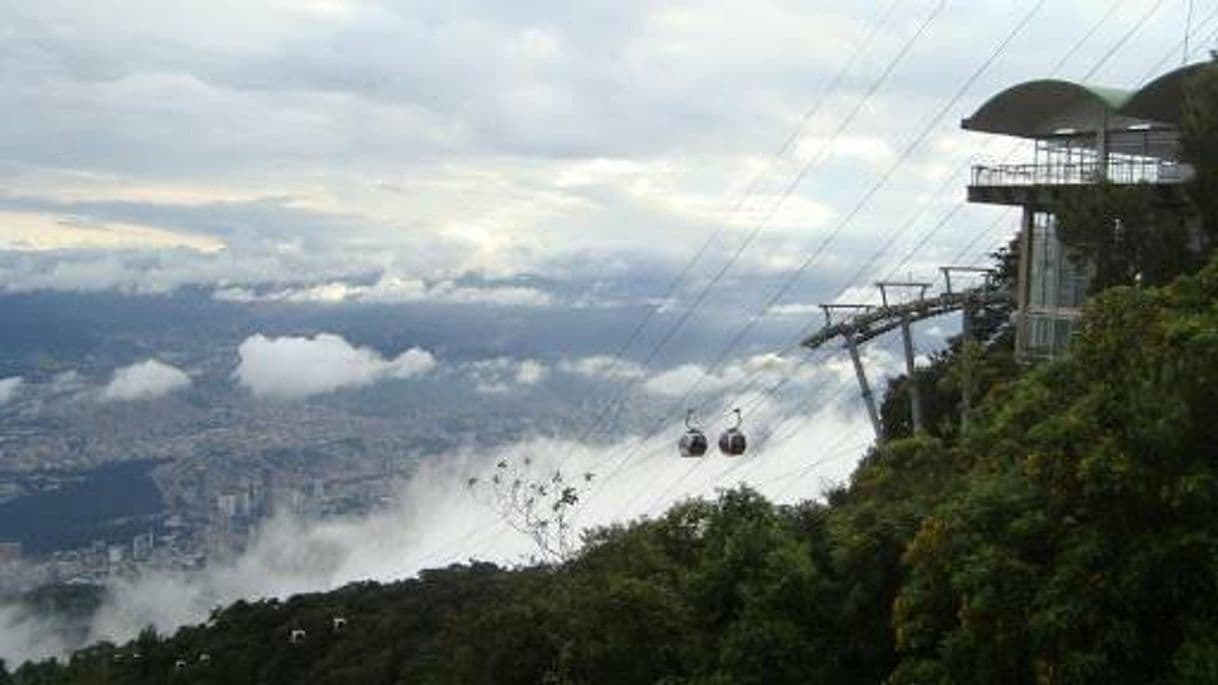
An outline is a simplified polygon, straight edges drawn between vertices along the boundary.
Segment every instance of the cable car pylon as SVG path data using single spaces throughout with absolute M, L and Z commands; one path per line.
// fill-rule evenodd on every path
M 911 422 L 915 432 L 925 431 L 922 400 L 915 377 L 916 370 L 912 334 L 912 323 L 959 310 L 963 312 L 963 332 L 966 337 L 971 336 L 973 320 L 978 309 L 1007 302 L 1010 298 L 1009 291 L 992 283 L 992 269 L 963 266 L 939 267 L 944 276 L 945 289 L 938 294 L 927 296 L 932 283 L 905 281 L 882 281 L 875 283 L 881 294 L 881 305 L 826 303 L 819 304 L 825 316 L 825 323 L 821 329 L 802 340 L 800 345 L 812 351 L 839 337 L 850 354 L 863 400 L 878 444 L 884 438 L 880 414 L 862 362 L 859 347 L 872 339 L 897 328 L 901 328 L 911 411 Z M 961 290 L 953 290 L 951 278 L 952 273 L 975 273 L 985 275 L 981 285 Z M 889 301 L 889 290 L 894 289 L 917 289 L 917 296 L 911 300 L 895 303 Z M 833 313 L 843 311 L 852 312 L 835 323 Z M 962 410 L 966 412 L 970 404 L 970 398 L 962 397 Z

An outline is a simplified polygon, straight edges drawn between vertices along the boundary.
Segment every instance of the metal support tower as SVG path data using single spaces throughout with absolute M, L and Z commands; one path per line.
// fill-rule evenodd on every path
M 902 316 L 901 326 L 905 359 L 906 363 L 907 383 L 911 408 L 911 419 L 914 432 L 919 433 L 924 432 L 924 420 L 922 400 L 915 373 L 915 361 L 911 330 L 911 324 L 907 313 Z
M 924 419 L 922 399 L 915 372 L 916 366 L 909 313 L 905 311 L 901 316 L 901 327 L 907 376 L 906 384 L 909 397 L 912 427 L 915 433 L 920 433 L 924 431 Z M 918 293 L 915 299 L 924 300 L 926 292 L 932 284 L 927 282 L 904 282 L 880 281 L 875 284 L 880 290 L 883 307 L 889 307 L 888 288 L 916 289 Z
M 911 327 L 914 322 L 956 311 L 962 311 L 966 343 L 971 339 L 973 323 L 977 310 L 992 305 L 1006 303 L 1011 298 L 1009 293 L 993 286 L 989 270 L 970 267 L 943 267 L 946 288 L 944 292 L 927 297 L 926 292 L 930 284 L 885 282 L 877 284 L 881 291 L 882 305 L 878 307 L 858 304 L 820 304 L 825 316 L 825 326 L 800 342 L 803 347 L 814 349 L 840 336 L 850 354 L 867 412 L 878 442 L 883 440 L 880 414 L 862 363 L 859 348 L 864 343 L 898 327 L 902 330 L 904 353 L 910 389 L 911 421 L 915 431 L 924 431 L 924 411 L 914 374 L 916 370 Z M 983 285 L 961 290 L 953 290 L 950 277 L 951 272 L 970 272 L 987 274 Z M 920 289 L 917 299 L 900 303 L 888 302 L 888 287 L 915 287 Z M 971 379 L 966 377 L 962 395 L 962 416 L 966 417 L 971 401 Z M 833 322 L 832 311 L 847 310 L 854 313 L 840 321 Z

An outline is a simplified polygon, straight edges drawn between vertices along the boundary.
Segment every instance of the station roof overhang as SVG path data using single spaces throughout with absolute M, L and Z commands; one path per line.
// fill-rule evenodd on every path
M 1093 133 L 1102 126 L 1112 131 L 1132 127 L 1155 128 L 1173 128 L 1179 126 L 1185 82 L 1194 74 L 1214 63 L 1204 62 L 1186 66 L 1163 75 L 1136 90 L 1124 90 L 1053 79 L 1030 81 L 1013 86 L 992 97 L 961 124 L 967 130 L 1029 138 L 1042 138 Z

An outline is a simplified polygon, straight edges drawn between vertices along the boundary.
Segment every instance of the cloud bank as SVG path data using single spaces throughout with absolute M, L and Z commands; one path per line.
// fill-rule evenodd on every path
M 22 377 L 17 376 L 0 379 L 0 406 L 13 399 L 17 392 L 23 381 Z
M 396 502 L 371 514 L 318 521 L 281 515 L 266 523 L 240 557 L 196 572 L 150 572 L 134 578 L 113 578 L 103 606 L 93 618 L 84 642 L 125 641 L 149 624 L 164 632 L 205 620 L 213 608 L 244 598 L 285 597 L 297 593 L 323 591 L 361 580 L 392 580 L 473 558 L 507 564 L 520 563 L 538 553 L 528 538 L 505 525 L 493 509 L 477 504 L 465 486 L 468 476 L 493 473 L 499 460 L 521 465 L 527 457 L 535 474 L 595 472 L 597 476 L 578 508 L 575 526 L 584 528 L 658 514 L 675 502 L 691 496 L 713 496 L 716 489 L 746 482 L 778 502 L 818 496 L 824 485 L 845 478 L 869 441 L 868 428 L 856 411 L 849 419 L 830 409 L 809 417 L 780 414 L 771 405 L 756 412 L 747 428 L 753 435 L 780 427 L 783 439 L 752 450 L 748 459 L 726 459 L 713 454 L 691 471 L 689 462 L 675 457 L 675 434 L 656 435 L 640 444 L 631 435 L 609 444 L 590 445 L 537 437 L 489 450 L 473 444 L 426 460 L 400 487 Z M 54 637 L 65 634 L 53 624 L 9 607 L 0 607 L 0 657 L 13 663 L 63 653 L 77 646 Z
M 502 394 L 523 386 L 535 386 L 548 378 L 552 370 L 545 364 L 535 359 L 513 359 L 506 356 L 472 362 L 465 365 L 465 373 L 470 379 L 476 392 L 484 394 Z
M 419 348 L 412 348 L 389 360 L 371 348 L 353 346 L 340 336 L 321 332 L 313 337 L 287 337 L 271 338 L 258 334 L 249 337 L 238 347 L 239 363 L 234 374 L 239 383 L 249 389 L 257 398 L 300 399 L 345 388 L 364 387 L 385 379 L 406 379 L 424 374 L 435 368 L 437 361 L 431 353 Z
M 646 370 L 640 365 L 631 361 L 608 355 L 595 355 L 577 359 L 560 361 L 557 368 L 561 372 L 595 379 L 612 380 L 626 380 L 638 378 L 646 374 Z
M 102 398 L 106 400 L 131 401 L 157 398 L 190 386 L 192 381 L 184 371 L 154 359 L 148 360 L 115 370 L 112 380 L 102 389 Z
M 218 289 L 212 294 L 216 300 L 247 303 L 262 302 L 316 303 L 333 304 L 353 302 L 374 303 L 403 303 L 426 302 L 470 304 L 489 304 L 505 306 L 542 306 L 554 304 L 554 296 L 534 287 L 500 285 L 492 286 L 472 286 L 460 285 L 450 279 L 429 283 L 421 279 L 384 275 L 373 285 L 360 285 L 337 281 L 304 287 L 291 287 L 262 292 L 246 287 L 236 286 Z

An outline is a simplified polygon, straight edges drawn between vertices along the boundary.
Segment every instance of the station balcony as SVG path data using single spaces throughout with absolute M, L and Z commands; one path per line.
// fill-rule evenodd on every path
M 1149 157 L 1112 156 L 1105 164 L 1097 160 L 986 165 L 973 166 L 968 192 L 969 202 L 1021 206 L 1031 205 L 1052 206 L 1065 193 L 1075 192 L 1080 188 L 1105 183 L 1121 185 L 1149 185 L 1162 201 L 1174 204 L 1183 200 L 1181 185 L 1192 179 L 1195 173 L 1191 165 L 1171 160 Z

